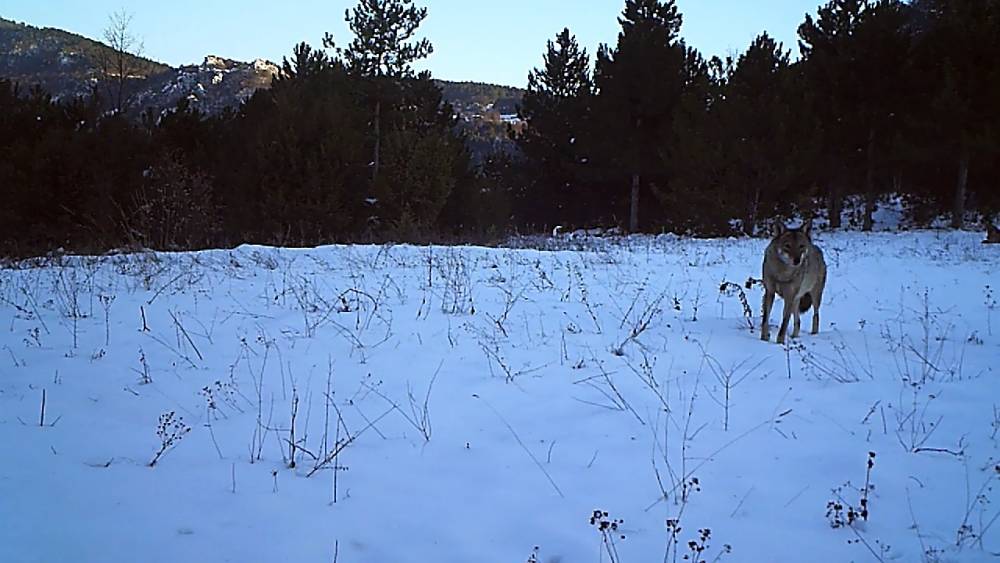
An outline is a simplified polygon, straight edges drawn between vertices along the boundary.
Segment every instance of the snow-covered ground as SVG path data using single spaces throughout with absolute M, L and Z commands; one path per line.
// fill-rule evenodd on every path
M 819 336 L 806 334 L 788 347 L 760 341 L 744 316 L 743 291 L 757 325 L 761 288 L 744 289 L 749 277 L 758 277 L 765 240 L 689 240 L 666 236 L 575 241 L 583 250 L 548 251 L 459 247 L 361 246 L 294 250 L 244 246 L 232 251 L 53 259 L 0 272 L 0 561 L 591 562 L 682 561 L 694 548 L 705 561 L 993 561 L 1000 550 L 1000 398 L 997 361 L 1000 356 L 1000 251 L 967 232 L 819 234 L 830 268 Z M 860 509 L 867 496 L 868 517 L 840 527 L 828 503 Z

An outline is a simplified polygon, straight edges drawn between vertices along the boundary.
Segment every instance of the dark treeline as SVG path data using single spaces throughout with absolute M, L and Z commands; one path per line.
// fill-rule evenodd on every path
M 583 226 L 597 222 L 622 224 L 633 230 L 670 230 L 723 235 L 736 228 L 749 234 L 775 217 L 829 211 L 831 227 L 838 228 L 845 196 L 859 196 L 864 203 L 858 226 L 870 228 L 878 198 L 892 192 L 904 196 L 917 224 L 946 212 L 960 228 L 968 208 L 990 215 L 1000 209 L 1000 62 L 1000 0 L 832 0 L 807 17 L 798 29 L 800 58 L 792 63 L 791 51 L 764 33 L 736 58 L 707 60 L 680 37 L 682 17 L 671 0 L 626 0 L 617 45 L 600 47 L 593 64 L 568 29 L 550 42 L 542 67 L 531 74 L 521 110 L 529 125 L 519 139 L 526 176 L 535 180 L 524 186 L 522 220 Z
M 347 17 L 356 40 L 339 50 L 328 35 L 321 50 L 302 43 L 295 48 L 270 88 L 260 90 L 235 110 L 212 116 L 204 115 L 183 101 L 173 110 L 162 114 L 121 107 L 98 87 L 88 98 L 57 104 L 42 90 L 21 91 L 17 85 L 0 80 L 0 196 L 0 233 L 8 254 L 24 255 L 60 247 L 88 251 L 123 246 L 162 248 L 192 248 L 253 242 L 280 244 L 312 244 L 335 241 L 401 239 L 485 231 L 489 226 L 504 224 L 506 211 L 497 214 L 474 171 L 453 111 L 428 73 L 414 74 L 410 64 L 430 53 L 430 43 L 411 39 L 427 12 L 407 1 L 363 0 Z
M 551 41 L 520 105 L 524 125 L 509 131 L 518 150 L 501 149 L 481 162 L 470 156 L 466 131 L 428 73 L 415 74 L 409 65 L 432 51 L 429 42 L 411 40 L 427 12 L 406 0 L 363 0 L 347 17 L 355 40 L 339 50 L 328 35 L 321 50 L 300 43 L 269 90 L 260 90 L 237 109 L 210 117 L 180 103 L 175 111 L 128 119 L 135 111 L 110 111 L 102 95 L 56 103 L 44 92 L 0 80 L 0 232 L 6 254 L 28 254 L 59 247 L 91 251 L 128 244 L 159 248 L 193 248 L 241 243 L 306 244 L 340 241 L 467 237 L 566 227 L 617 226 L 632 230 L 727 234 L 740 230 L 750 234 L 774 218 L 829 209 L 832 228 L 837 228 L 844 199 L 856 194 L 865 204 L 860 223 L 868 229 L 879 198 L 892 192 L 906 197 L 917 222 L 947 212 L 960 227 L 968 208 L 990 215 L 1000 209 L 997 181 L 1000 165 L 1000 0 L 832 0 L 799 27 L 799 59 L 764 33 L 735 59 L 707 59 L 681 39 L 682 17 L 672 0 L 626 0 L 616 45 L 601 47 L 593 60 L 566 29 Z

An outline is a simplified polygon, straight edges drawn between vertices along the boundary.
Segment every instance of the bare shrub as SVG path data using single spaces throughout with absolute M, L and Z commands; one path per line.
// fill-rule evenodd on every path
M 154 467 L 162 456 L 176 445 L 191 429 L 188 425 L 184 423 L 182 417 L 175 416 L 175 411 L 170 411 L 160 415 L 156 433 L 160 441 L 160 446 L 152 459 L 148 464 L 149 467 Z
M 175 154 L 171 153 L 161 158 L 146 174 L 146 180 L 134 197 L 134 211 L 127 225 L 130 236 L 147 248 L 162 249 L 178 249 L 205 246 L 217 231 L 216 209 L 213 203 L 213 189 L 209 178 L 201 172 L 193 171 Z

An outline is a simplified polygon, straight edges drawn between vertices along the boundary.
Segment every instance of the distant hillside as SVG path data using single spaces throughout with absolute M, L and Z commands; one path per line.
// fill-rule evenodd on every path
M 146 88 L 137 94 L 136 107 L 163 109 L 173 108 L 181 98 L 186 98 L 195 107 L 209 114 L 215 114 L 226 108 L 236 107 L 259 89 L 270 87 L 273 77 L 281 71 L 274 63 L 261 59 L 249 63 L 208 55 L 200 64 L 182 66 L 152 79 Z
M 524 92 L 522 89 L 499 85 L 470 82 L 455 82 L 436 80 L 437 84 L 442 88 L 443 97 L 451 103 L 460 118 L 460 126 L 465 135 L 467 145 L 475 163 L 479 163 L 490 154 L 498 152 L 513 153 L 516 149 L 511 137 L 511 132 L 520 129 L 523 125 L 517 115 Z
M 475 112 L 484 113 L 490 110 L 494 110 L 500 114 L 512 115 L 516 113 L 524 93 L 523 89 L 499 85 L 470 82 L 453 82 L 438 80 L 437 82 L 442 89 L 444 97 L 462 114 Z
M 38 28 L 0 18 L 0 76 L 27 85 L 39 85 L 58 99 L 89 94 L 93 85 L 101 78 L 98 63 L 102 55 L 112 52 L 104 44 L 76 34 L 53 28 Z M 143 80 L 170 72 L 169 66 L 148 59 L 132 57 L 131 61 L 135 67 L 143 70 L 137 80 Z
M 0 18 L 0 77 L 20 83 L 24 89 L 37 84 L 58 100 L 90 95 L 95 88 L 100 92 L 102 76 L 100 59 L 111 50 L 101 42 L 55 28 L 40 28 Z M 161 112 L 174 108 L 179 100 L 186 97 L 192 106 L 208 113 L 216 113 L 227 107 L 236 107 L 260 88 L 268 88 L 279 69 L 276 64 L 260 59 L 247 63 L 209 55 L 200 63 L 176 68 L 145 58 L 131 58 L 141 72 L 131 78 L 129 92 L 136 112 L 150 109 Z M 507 126 L 519 126 L 516 115 L 523 93 L 521 89 L 499 85 L 437 80 L 445 100 L 451 103 L 462 119 L 473 153 L 478 156 L 497 148 L 511 148 Z
M 112 52 L 106 45 L 79 35 L 52 28 L 40 28 L 0 19 L 0 77 L 16 81 L 26 88 L 38 85 L 58 99 L 90 95 L 96 86 L 100 93 L 102 76 L 100 60 Z M 160 111 L 174 107 L 180 99 L 187 98 L 195 108 L 211 113 L 239 104 L 260 87 L 270 87 L 271 79 L 279 70 L 276 65 L 262 60 L 246 63 L 207 55 L 202 63 L 175 68 L 149 59 L 132 57 L 131 62 L 141 71 L 130 78 L 129 91 L 135 109 Z

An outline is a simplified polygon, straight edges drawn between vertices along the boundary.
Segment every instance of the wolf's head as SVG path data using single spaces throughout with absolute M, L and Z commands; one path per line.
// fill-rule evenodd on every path
M 779 258 L 787 265 L 798 267 L 802 263 L 812 247 L 811 234 L 811 222 L 806 222 L 802 227 L 793 229 L 787 228 L 783 223 L 779 223 L 775 226 L 772 244 L 776 247 Z

